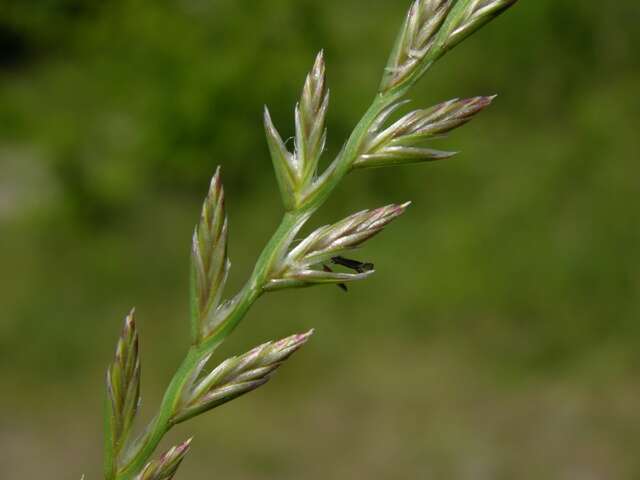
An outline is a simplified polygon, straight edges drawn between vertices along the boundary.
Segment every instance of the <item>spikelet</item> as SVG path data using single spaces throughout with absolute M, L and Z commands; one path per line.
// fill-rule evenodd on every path
M 158 459 L 153 460 L 147 464 L 141 472 L 135 478 L 135 480 L 171 480 L 190 449 L 192 438 L 188 438 L 185 442 L 171 448 L 160 456 Z
M 430 51 L 437 47 L 436 43 L 437 35 L 453 5 L 453 0 L 415 0 L 408 11 L 404 24 L 399 34 L 387 64 L 380 89 L 383 92 L 404 82 L 414 73 Z
M 452 22 L 447 26 L 446 33 L 447 37 L 445 47 L 447 50 L 451 49 L 477 30 L 504 12 L 509 8 L 515 4 L 517 0 L 469 0 L 460 2 L 456 7 L 459 11 L 452 13 Z
M 192 334 L 195 344 L 200 341 L 213 317 L 219 304 L 230 266 L 230 262 L 227 254 L 227 242 L 228 226 L 224 203 L 224 192 L 219 167 L 212 178 L 209 191 L 203 205 L 200 220 L 195 229 L 193 236 L 191 260 L 192 270 Z
M 266 134 L 274 168 L 284 205 L 286 210 L 293 210 L 298 205 L 303 189 L 311 183 L 315 176 L 319 160 L 324 150 L 326 139 L 326 117 L 329 101 L 329 94 L 326 83 L 324 55 L 322 50 L 317 56 L 311 71 L 307 76 L 300 99 L 295 108 L 295 138 L 294 151 L 290 152 L 286 147 L 270 116 L 269 110 L 265 106 L 264 121 Z
M 387 64 L 379 90 L 385 92 L 402 85 L 411 80 L 416 80 L 439 58 L 475 31 L 515 4 L 517 0 L 415 0 L 410 7 Z
M 135 321 L 133 309 L 126 318 L 122 332 L 117 344 L 114 362 L 108 367 L 106 378 L 107 397 L 106 402 L 106 437 L 112 452 L 109 468 L 116 469 L 118 460 L 130 434 L 140 403 L 140 361 L 138 336 Z
M 295 144 L 295 156 L 302 170 L 302 181 L 305 185 L 315 176 L 319 159 L 323 152 L 326 140 L 326 129 L 325 124 L 329 101 L 329 92 L 326 86 L 326 80 L 324 56 L 322 50 L 317 56 L 312 70 L 307 77 L 303 89 L 300 101 L 295 110 L 296 135 Z
M 467 123 L 477 114 L 489 106 L 495 97 L 491 96 L 482 96 L 465 99 L 456 99 L 445 102 L 429 109 L 412 111 L 384 129 L 383 124 L 393 110 L 397 108 L 402 102 L 396 104 L 381 113 L 372 126 L 363 147 L 363 152 L 354 163 L 353 168 L 368 168 L 416 163 L 450 158 L 455 152 L 442 151 L 424 147 L 424 142 L 441 136 Z
M 399 205 L 394 204 L 372 210 L 365 210 L 354 214 L 335 224 L 323 226 L 314 231 L 291 250 L 278 268 L 279 272 L 272 279 L 266 288 L 272 290 L 290 287 L 302 287 L 316 284 L 335 283 L 340 284 L 364 279 L 373 274 L 374 270 L 369 268 L 353 273 L 335 272 L 327 268 L 314 269 L 313 267 L 322 263 L 345 252 L 356 248 L 380 232 L 389 223 L 404 213 L 410 202 Z
M 173 419 L 173 423 L 179 423 L 199 414 L 212 409 L 253 390 L 263 385 L 269 380 L 272 373 L 283 364 L 283 362 L 308 341 L 313 331 L 302 334 L 296 334 L 281 340 L 266 343 L 240 356 L 229 358 L 223 362 L 203 378 L 193 381 L 190 389 Z

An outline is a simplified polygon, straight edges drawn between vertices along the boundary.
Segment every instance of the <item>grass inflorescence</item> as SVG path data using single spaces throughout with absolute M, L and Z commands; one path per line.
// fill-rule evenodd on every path
M 408 202 L 361 211 L 335 223 L 318 228 L 302 240 L 298 240 L 299 232 L 347 174 L 358 169 L 420 163 L 449 158 L 455 154 L 429 148 L 429 142 L 463 125 L 491 104 L 494 95 L 447 101 L 430 108 L 411 111 L 391 123 L 390 117 L 406 104 L 406 94 L 435 62 L 472 33 L 514 4 L 517 0 L 414 0 L 399 33 L 383 75 L 377 94 L 339 153 L 324 171 L 318 171 L 326 140 L 326 118 L 329 102 L 324 53 L 318 54 L 294 111 L 295 139 L 292 150 L 288 149 L 265 107 L 264 122 L 267 140 L 285 212 L 281 223 L 263 250 L 249 279 L 237 294 L 225 298 L 225 284 L 230 267 L 227 248 L 228 226 L 220 168 L 216 170 L 193 236 L 191 262 L 191 346 L 167 388 L 156 415 L 138 435 L 132 434 L 140 403 L 140 361 L 137 331 L 133 311 L 127 316 L 114 361 L 108 368 L 105 408 L 105 480 L 163 480 L 172 478 L 192 445 L 189 439 L 154 458 L 155 451 L 166 433 L 175 425 L 193 418 L 255 389 L 266 383 L 274 372 L 311 337 L 312 331 L 261 345 L 244 354 L 230 358 L 212 368 L 207 365 L 216 349 L 237 326 L 258 297 L 269 291 L 326 284 L 336 284 L 344 288 L 346 283 L 363 280 L 374 274 L 374 266 L 344 257 L 381 231 L 407 210 Z M 328 265 L 347 267 L 349 272 L 336 271 Z

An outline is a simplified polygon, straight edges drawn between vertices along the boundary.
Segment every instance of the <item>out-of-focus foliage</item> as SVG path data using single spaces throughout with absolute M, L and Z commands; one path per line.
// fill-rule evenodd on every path
M 264 391 L 222 409 L 201 422 L 182 478 L 206 478 L 214 474 L 232 479 L 347 478 L 629 478 L 640 475 L 637 366 L 640 311 L 640 173 L 639 156 L 640 8 L 635 2 L 522 0 L 513 10 L 445 58 L 414 91 L 414 109 L 457 96 L 500 94 L 492 107 L 470 125 L 433 145 L 463 151 L 459 157 L 439 164 L 357 173 L 344 184 L 312 227 L 365 208 L 412 199 L 417 206 L 359 255 L 376 263 L 377 274 L 345 295 L 336 288 L 268 295 L 255 306 L 228 352 L 314 326 L 319 330 L 309 348 Z M 3 449 L 2 478 L 78 478 L 83 471 L 98 479 L 99 464 L 101 381 L 125 312 L 137 305 L 143 359 L 144 414 L 149 415 L 166 381 L 188 344 L 187 298 L 189 238 L 215 165 L 222 165 L 231 227 L 229 243 L 234 266 L 229 288 L 239 287 L 282 212 L 261 124 L 262 105 L 267 102 L 284 138 L 293 134 L 292 109 L 317 50 L 324 47 L 332 96 L 328 151 L 335 154 L 374 94 L 392 41 L 409 2 L 338 0 L 0 0 L 0 365 L 6 392 L 1 398 L 0 443 Z M 204 470 L 215 456 L 217 472 Z

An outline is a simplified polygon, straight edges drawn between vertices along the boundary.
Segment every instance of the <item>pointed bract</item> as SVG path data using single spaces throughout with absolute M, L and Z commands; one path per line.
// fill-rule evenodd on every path
M 385 149 L 380 153 L 363 155 L 360 161 L 354 165 L 358 168 L 376 168 L 392 166 L 400 166 L 447 159 L 455 156 L 458 152 L 444 151 L 427 148 L 405 147 L 392 146 Z
M 299 178 L 301 174 L 300 170 L 297 165 L 295 158 L 287 149 L 272 121 L 268 108 L 265 105 L 264 116 L 264 122 L 266 135 L 276 177 L 285 209 L 290 210 L 294 209 L 296 205 L 296 193 L 298 190 Z
M 291 272 L 281 279 L 275 279 L 266 286 L 266 290 L 275 290 L 283 288 L 287 288 L 306 287 L 314 285 L 331 284 L 343 284 L 363 280 L 374 274 L 374 269 L 359 273 L 350 273 L 336 272 L 326 269 L 319 270 L 313 269 L 299 269 Z

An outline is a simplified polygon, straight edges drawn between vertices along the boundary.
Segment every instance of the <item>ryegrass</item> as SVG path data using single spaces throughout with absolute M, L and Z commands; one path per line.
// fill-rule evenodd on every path
M 346 282 L 363 280 L 374 273 L 373 264 L 356 261 L 342 256 L 378 233 L 390 222 L 405 212 L 409 202 L 359 212 L 331 225 L 320 227 L 302 241 L 297 240 L 298 233 L 347 174 L 361 168 L 380 167 L 450 158 L 454 153 L 437 151 L 425 146 L 430 140 L 462 125 L 489 105 L 493 97 L 486 96 L 445 102 L 430 109 L 415 110 L 389 124 L 389 117 L 404 104 L 407 93 L 435 62 L 474 31 L 514 4 L 516 0 L 416 0 L 412 5 L 396 41 L 377 94 L 339 153 L 323 172 L 318 170 L 326 138 L 326 114 L 329 104 L 324 55 L 320 52 L 304 85 L 299 103 L 295 109 L 295 139 L 293 151 L 289 151 L 265 109 L 265 131 L 285 211 L 282 222 L 263 250 L 248 281 L 237 294 L 224 299 L 224 289 L 230 263 L 227 252 L 228 227 L 220 169 L 216 171 L 193 236 L 191 310 L 192 344 L 166 391 L 156 415 L 138 437 L 131 434 L 140 402 L 140 360 L 138 352 L 138 336 L 133 312 L 127 317 L 114 362 L 108 369 L 105 417 L 105 480 L 141 479 L 158 480 L 171 479 L 190 448 L 191 439 L 172 448 L 153 461 L 152 456 L 163 437 L 173 426 L 214 408 L 264 384 L 281 364 L 308 340 L 312 332 L 295 335 L 279 341 L 267 343 L 243 355 L 227 359 L 214 369 L 207 365 L 215 350 L 238 325 L 256 299 L 266 292 L 278 289 L 329 284 L 343 286 Z M 353 270 L 349 272 L 335 271 L 328 263 Z

